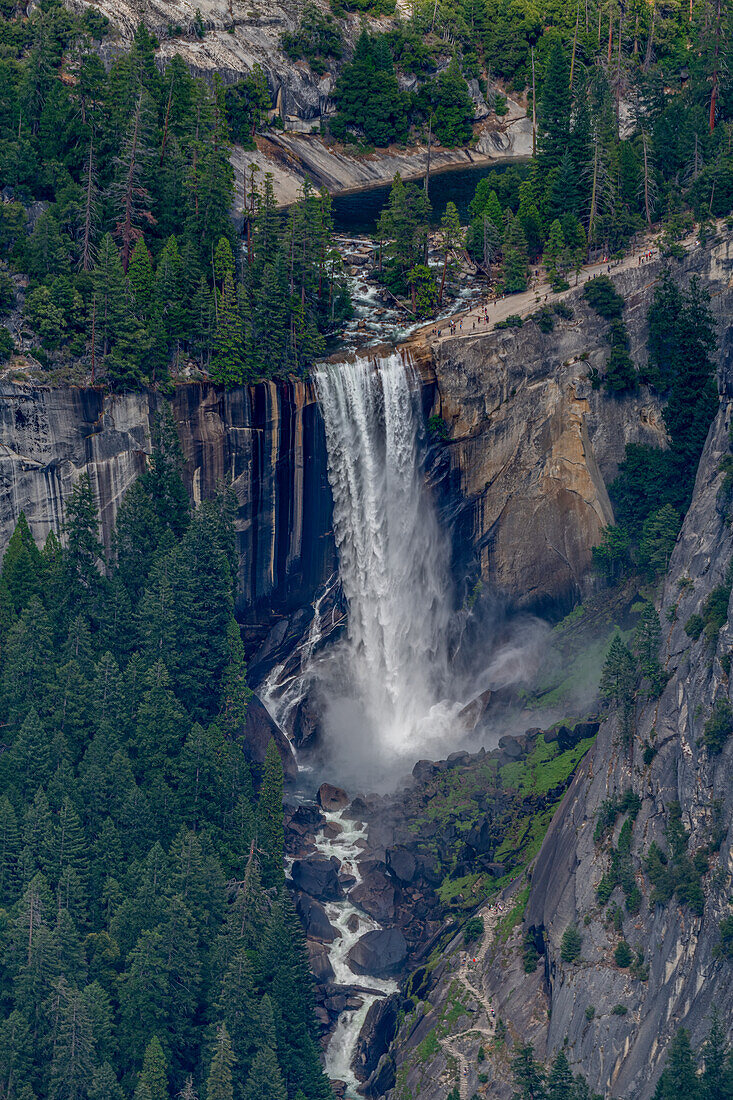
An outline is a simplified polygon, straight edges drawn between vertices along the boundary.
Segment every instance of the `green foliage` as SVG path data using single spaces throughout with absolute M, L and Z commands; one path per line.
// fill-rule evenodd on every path
M 521 316 L 517 314 L 510 314 L 505 319 L 494 324 L 494 330 L 503 330 L 519 328 L 523 327 L 523 320 Z
M 596 826 L 594 833 L 594 842 L 599 843 L 607 831 L 613 827 L 618 815 L 628 813 L 631 821 L 635 820 L 641 805 L 641 800 L 634 790 L 629 787 L 619 794 L 603 801 L 600 805 L 597 813 Z
M 325 72 L 327 59 L 339 59 L 343 52 L 341 30 L 332 15 L 323 13 L 313 2 L 307 2 L 303 8 L 297 30 L 293 33 L 286 32 L 281 37 L 281 47 L 290 60 L 295 61 L 302 58 L 308 62 L 314 72 L 319 73 Z
M 427 427 L 428 433 L 432 442 L 439 444 L 444 442 L 450 437 L 450 431 L 448 425 L 442 417 L 438 414 L 434 414 L 429 417 Z
M 703 914 L 705 901 L 702 885 L 702 877 L 709 867 L 703 853 L 696 853 L 692 859 L 688 851 L 689 834 L 682 821 L 680 802 L 671 802 L 667 808 L 667 819 L 665 827 L 665 836 L 667 843 L 667 853 L 653 841 L 645 861 L 645 870 L 654 888 L 650 900 L 651 904 L 667 904 L 675 894 L 681 904 L 686 904 L 697 917 Z
M 4 326 L 0 326 L 0 363 L 4 363 L 8 360 L 15 349 L 15 344 L 12 336 L 9 330 Z
M 564 962 L 571 963 L 580 958 L 583 937 L 575 925 L 569 925 L 564 931 L 561 942 L 561 957 Z
M 529 273 L 528 252 L 527 240 L 520 219 L 512 216 L 509 212 L 503 239 L 503 265 L 502 272 L 504 291 L 509 294 L 522 292 L 526 290 Z
M 67 545 L 52 536 L 41 554 L 22 516 L 3 559 L 2 579 L 8 619 L 0 661 L 0 713 L 5 751 L 0 755 L 0 899 L 4 920 L 0 951 L 4 993 L 0 1022 L 0 1057 L 7 1066 L 8 1042 L 22 1056 L 13 1067 L 19 1095 L 119 1100 L 167 1100 L 180 1094 L 222 1100 L 249 1095 L 327 1100 L 330 1089 L 320 1067 L 307 958 L 301 929 L 283 885 L 282 765 L 274 746 L 268 751 L 257 804 L 239 733 L 248 695 L 233 601 L 236 568 L 232 501 L 226 494 L 191 511 L 180 480 L 181 455 L 170 413 L 164 412 L 154 427 L 154 451 L 147 469 L 119 507 L 114 555 L 105 562 L 98 536 L 99 518 L 90 479 L 80 478 L 67 508 Z
M 630 554 L 630 538 L 625 528 L 611 525 L 603 528 L 601 542 L 598 546 L 594 546 L 592 550 L 593 566 L 605 579 L 610 584 L 616 584 L 631 571 L 632 564 Z
M 700 285 L 693 279 L 688 291 L 681 290 L 668 277 L 663 283 L 649 313 L 650 329 L 649 348 L 652 371 L 647 368 L 646 376 L 664 389 L 668 396 L 664 417 L 671 441 L 667 451 L 629 443 L 617 477 L 609 488 L 617 521 L 625 527 L 637 544 L 643 537 L 644 524 L 650 516 L 669 506 L 663 522 L 670 532 L 658 545 L 664 557 L 663 543 L 669 546 L 672 524 L 671 510 L 683 515 L 689 503 L 698 462 L 710 423 L 717 407 L 712 356 L 715 346 L 715 335 L 708 300 Z
M 600 275 L 587 282 L 583 289 L 583 296 L 593 309 L 602 317 L 607 320 L 620 319 L 622 315 L 624 304 L 624 299 L 616 290 L 612 281 L 607 275 Z
M 465 144 L 470 140 L 472 132 L 473 106 L 463 74 L 458 56 L 454 55 L 448 67 L 441 72 L 435 80 L 429 81 L 421 91 L 420 98 L 424 105 L 423 110 L 432 117 L 433 130 L 436 138 L 444 147 L 453 147 Z
M 484 923 L 481 917 L 476 916 L 469 918 L 464 927 L 464 942 L 467 946 L 474 942 L 482 936 L 484 932 Z
M 634 957 L 630 947 L 626 941 L 622 939 L 617 945 L 614 952 L 614 961 L 619 968 L 626 968 L 630 966 Z
M 378 239 L 384 242 L 384 280 L 396 289 L 407 289 L 410 273 L 420 269 L 422 282 L 427 282 L 424 272 L 428 270 L 422 261 L 427 245 L 428 219 L 430 208 L 424 189 L 413 184 L 404 184 L 399 174 L 394 177 L 388 202 L 380 215 L 377 231 Z M 411 284 L 417 294 L 417 276 Z
M 636 667 L 632 654 L 622 640 L 620 634 L 616 633 L 610 645 L 602 671 L 599 692 L 602 698 L 615 707 L 619 716 L 619 723 L 623 744 L 628 745 L 632 736 L 635 705 Z
M 232 139 L 246 148 L 255 149 L 254 136 L 256 130 L 261 124 L 272 104 L 265 76 L 261 66 L 255 63 L 251 73 L 241 80 L 227 86 L 224 96 L 225 109 Z
M 728 567 L 724 581 L 714 587 L 708 595 L 702 606 L 701 613 L 696 613 L 691 616 L 685 625 L 685 631 L 693 640 L 697 640 L 704 631 L 706 641 L 713 644 L 717 643 L 718 634 L 727 621 L 728 607 L 733 586 L 733 561 Z
M 536 971 L 539 960 L 539 953 L 535 941 L 535 936 L 532 930 L 528 930 L 525 934 L 522 948 L 523 968 L 525 973 L 532 973 Z
M 626 1016 L 628 1013 L 628 1008 L 621 1004 L 616 1004 L 612 1010 L 612 1014 L 618 1016 Z
M 86 368 L 96 382 L 121 391 L 161 382 L 193 360 L 205 372 L 215 351 L 214 375 L 231 385 L 260 376 L 304 370 L 322 349 L 324 333 L 341 322 L 349 301 L 331 245 L 330 201 L 307 189 L 286 219 L 276 213 L 271 184 L 258 187 L 250 171 L 237 214 L 242 214 L 248 249 L 226 288 L 211 266 L 221 237 L 233 242 L 234 175 L 230 159 L 232 138 L 250 147 L 271 102 L 261 67 L 225 89 L 218 76 L 211 83 L 192 76 L 179 56 L 169 59 L 163 72 L 154 59 L 157 42 L 141 27 L 128 54 L 118 51 L 105 70 L 89 37 L 88 15 L 60 17 L 57 0 L 27 17 L 19 9 L 0 21 L 0 32 L 27 32 L 38 48 L 29 50 L 19 41 L 5 61 L 3 88 L 10 112 L 0 111 L 0 175 L 19 201 L 0 206 L 0 247 L 12 270 L 29 276 L 23 303 L 23 335 L 32 334 L 35 356 L 45 371 Z M 1 312 L 13 301 L 14 285 L 4 267 L 0 273 Z M 44 210 L 29 226 L 23 206 L 43 202 Z M 29 87 L 38 88 L 37 113 L 25 107 Z M 3 357 L 13 349 L 8 337 L 2 336 Z M 265 360 L 258 353 L 276 345 L 276 353 Z
M 357 42 L 352 60 L 343 67 L 333 91 L 333 99 L 337 106 L 337 113 L 331 125 L 332 133 L 343 140 L 349 131 L 360 131 L 371 145 L 384 146 L 395 140 L 404 141 L 407 136 L 409 97 L 400 90 L 388 44 L 383 36 L 371 37 L 364 27 Z
M 706 720 L 702 738 L 702 742 L 711 754 L 720 753 L 733 732 L 733 710 L 727 698 L 719 698 L 715 703 L 710 717 Z
M 719 932 L 720 938 L 717 947 L 718 954 L 729 960 L 733 960 L 733 915 L 729 914 L 722 919 L 719 924 Z

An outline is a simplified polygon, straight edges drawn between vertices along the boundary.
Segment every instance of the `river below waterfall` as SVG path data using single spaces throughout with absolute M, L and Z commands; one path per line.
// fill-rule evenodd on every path
M 375 994 L 360 993 L 363 1003 L 361 1008 L 342 1012 L 325 1053 L 325 1071 L 331 1079 L 345 1081 L 347 1086 L 346 1097 L 356 1097 L 357 1080 L 351 1066 L 356 1042 L 371 1004 L 380 996 L 396 991 L 399 985 L 394 981 L 356 974 L 349 965 L 348 954 L 363 934 L 381 927 L 375 921 L 349 901 L 348 894 L 345 900 L 326 903 L 325 908 L 329 921 L 338 934 L 329 949 L 329 961 L 334 972 L 336 984 L 347 986 L 357 985 L 364 989 L 373 989 Z M 357 860 L 362 850 L 360 842 L 366 839 L 366 827 L 346 818 L 343 811 L 325 812 L 326 823 L 337 827 L 342 831 L 333 839 L 329 839 L 320 832 L 316 840 L 316 849 L 328 858 L 336 856 L 341 864 L 341 870 L 354 875 L 356 886 L 362 881 Z

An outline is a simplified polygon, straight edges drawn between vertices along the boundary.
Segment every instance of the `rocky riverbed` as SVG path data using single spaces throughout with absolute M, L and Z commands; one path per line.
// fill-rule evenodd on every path
M 459 751 L 440 761 L 418 761 L 404 786 L 392 794 L 350 794 L 325 782 L 311 799 L 300 799 L 286 808 L 286 845 L 290 888 L 303 926 L 316 985 L 317 1016 L 322 1028 L 326 1067 L 340 1096 L 352 1097 L 358 1081 L 375 1097 L 389 1082 L 389 1060 L 383 1062 L 396 1027 L 396 1005 L 403 1003 L 399 985 L 426 960 L 446 935 L 450 940 L 462 918 L 520 873 L 524 864 L 522 840 L 515 830 L 522 817 L 556 805 L 571 778 L 575 764 L 592 741 L 598 722 L 588 722 L 546 731 L 531 729 L 521 736 L 503 736 L 495 750 Z M 551 790 L 526 792 L 507 786 L 507 779 L 534 774 L 541 758 L 559 762 L 560 781 Z

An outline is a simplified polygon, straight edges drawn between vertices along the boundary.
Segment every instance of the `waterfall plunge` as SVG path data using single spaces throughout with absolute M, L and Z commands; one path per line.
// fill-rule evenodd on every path
M 450 550 L 424 486 L 418 447 L 422 429 L 419 387 L 412 365 L 396 352 L 376 361 L 361 359 L 317 368 L 313 378 L 324 420 L 328 454 L 328 472 L 334 500 L 334 531 L 338 551 L 340 579 L 349 609 L 348 637 L 331 650 L 317 671 L 327 702 L 328 757 L 335 751 L 351 761 L 411 757 L 444 740 L 457 705 L 443 703 L 448 683 L 447 639 L 452 609 L 452 586 L 449 563 Z

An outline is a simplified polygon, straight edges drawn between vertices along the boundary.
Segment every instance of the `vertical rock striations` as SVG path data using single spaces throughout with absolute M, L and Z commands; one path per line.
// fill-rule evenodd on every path
M 326 472 L 322 422 L 309 384 L 299 381 L 269 382 L 226 392 L 204 383 L 177 387 L 172 402 L 186 462 L 185 478 L 194 502 L 213 495 L 220 484 L 233 485 L 239 504 L 236 523 L 240 570 L 239 610 L 246 625 L 256 631 L 277 616 L 309 603 L 317 586 L 332 570 L 331 501 Z M 77 476 L 88 471 L 99 502 L 104 544 L 109 552 L 116 512 L 126 490 L 143 469 L 151 447 L 151 426 L 161 398 L 153 391 L 113 396 L 91 388 L 44 388 L 3 383 L 0 392 L 0 546 L 4 549 L 20 512 L 24 510 L 34 536 L 42 543 L 50 529 L 60 533 L 64 519 L 64 503 Z

